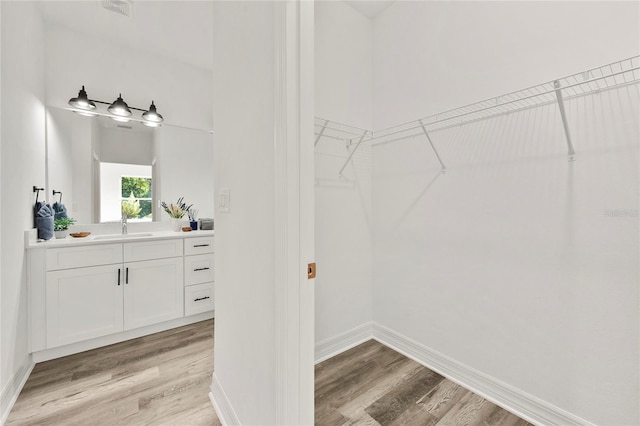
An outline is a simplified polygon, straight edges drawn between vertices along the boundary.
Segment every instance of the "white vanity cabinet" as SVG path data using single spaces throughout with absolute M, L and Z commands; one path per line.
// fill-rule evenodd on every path
M 125 273 L 124 296 L 124 329 L 127 330 L 181 317 L 184 315 L 183 300 L 183 278 L 182 257 L 125 263 L 124 267 Z
M 184 316 L 183 291 L 183 240 L 152 241 L 112 244 L 84 247 L 51 249 L 47 251 L 47 273 L 46 294 L 47 316 L 47 348 L 68 344 L 178 318 Z M 92 266 L 112 262 L 120 262 L 108 265 Z
M 47 272 L 46 283 L 46 329 L 47 347 L 54 347 L 115 333 L 123 330 L 123 292 L 121 264 L 97 266 Z
M 31 339 L 31 350 L 37 362 L 191 323 L 213 317 L 213 235 L 208 233 L 203 236 L 152 238 L 142 240 L 75 244 L 60 243 L 30 248 L 28 273 Z
M 214 309 L 214 256 L 213 237 L 196 238 L 185 239 L 184 255 L 184 262 L 185 278 L 184 283 L 185 315 L 190 315 L 210 311 Z
M 106 244 L 87 247 L 74 247 L 50 249 L 46 251 L 46 347 L 55 347 L 117 332 L 123 330 L 122 244 Z

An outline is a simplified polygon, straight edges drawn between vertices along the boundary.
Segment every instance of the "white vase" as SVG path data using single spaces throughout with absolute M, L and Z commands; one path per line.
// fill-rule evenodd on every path
M 56 239 L 63 239 L 67 237 L 69 232 L 68 228 L 67 230 L 54 231 Z
M 176 232 L 180 232 L 182 227 L 182 219 L 180 218 L 171 218 L 171 220 L 172 230 Z

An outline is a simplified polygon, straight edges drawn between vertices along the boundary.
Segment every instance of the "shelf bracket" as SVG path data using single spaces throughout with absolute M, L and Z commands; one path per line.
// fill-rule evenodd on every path
M 366 136 L 369 132 L 370 131 L 365 131 L 361 137 L 360 138 L 358 142 L 349 155 L 339 172 L 339 176 L 342 176 L 342 173 L 351 159 Z
M 575 152 L 571 138 L 570 134 L 565 110 L 564 103 L 560 82 L 556 79 L 554 82 L 554 87 L 557 99 L 559 109 L 562 120 L 563 125 L 567 143 L 568 147 L 569 161 L 575 161 Z
M 318 144 L 329 122 L 329 120 L 325 120 L 325 122 L 320 131 L 317 135 L 314 145 L 314 148 Z
M 446 167 L 443 162 L 431 139 L 422 121 L 423 120 L 419 120 L 420 127 L 421 127 L 431 147 L 441 166 L 442 172 L 442 173 L 446 173 Z

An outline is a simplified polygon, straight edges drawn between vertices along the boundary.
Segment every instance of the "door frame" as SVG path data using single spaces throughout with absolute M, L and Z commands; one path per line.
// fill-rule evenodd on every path
M 315 345 L 314 280 L 307 277 L 307 264 L 313 262 L 315 241 L 314 236 L 315 211 L 313 125 L 314 119 L 314 1 L 301 2 L 288 0 L 275 4 L 275 127 L 275 255 L 276 317 L 276 424 L 292 424 L 301 425 L 314 424 L 314 349 Z

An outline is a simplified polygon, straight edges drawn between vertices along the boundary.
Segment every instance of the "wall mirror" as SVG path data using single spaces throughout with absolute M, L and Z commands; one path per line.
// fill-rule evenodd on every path
M 174 202 L 181 197 L 199 211 L 198 218 L 213 218 L 214 211 L 213 174 L 213 136 L 209 131 L 166 125 L 155 128 L 146 127 L 139 122 L 116 122 L 105 116 L 85 117 L 63 108 L 47 107 L 46 151 L 47 163 L 47 184 L 49 199 L 52 203 L 62 198 L 62 203 L 67 207 L 68 215 L 74 218 L 78 224 L 120 221 L 123 202 L 134 221 L 165 221 L 169 219 L 160 206 L 161 201 Z M 53 195 L 54 190 L 63 194 Z

